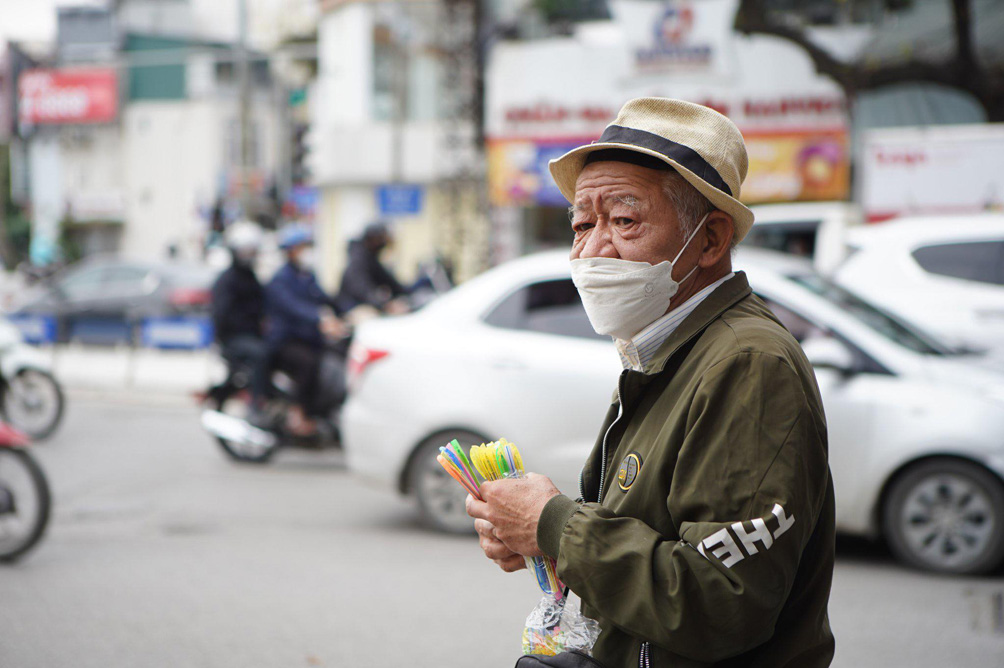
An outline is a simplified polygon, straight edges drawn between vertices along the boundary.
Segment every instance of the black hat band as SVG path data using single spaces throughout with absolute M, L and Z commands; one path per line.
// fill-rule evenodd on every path
M 692 172 L 710 185 L 732 197 L 732 191 L 717 171 L 695 150 L 687 146 L 646 131 L 611 124 L 604 131 L 597 143 L 616 143 L 632 145 L 654 151 L 672 160 Z M 605 159 L 631 163 L 650 168 L 661 169 L 659 165 L 652 166 L 636 159 L 626 159 L 620 154 L 589 160 L 595 154 L 590 154 L 585 164 Z M 594 153 L 606 153 L 616 149 L 605 149 Z

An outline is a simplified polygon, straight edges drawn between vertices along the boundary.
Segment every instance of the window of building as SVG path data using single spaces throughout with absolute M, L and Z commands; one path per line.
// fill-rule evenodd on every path
M 389 27 L 378 24 L 374 29 L 373 80 L 373 101 L 372 112 L 374 120 L 386 122 L 397 120 L 399 113 L 399 97 L 404 95 L 398 80 L 400 76 L 398 71 L 401 66 L 393 39 L 393 35 Z

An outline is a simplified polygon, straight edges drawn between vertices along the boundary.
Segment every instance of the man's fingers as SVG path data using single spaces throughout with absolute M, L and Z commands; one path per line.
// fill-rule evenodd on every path
M 473 497 L 469 493 L 464 504 L 468 515 L 476 519 L 488 520 L 489 508 L 488 504 Z
M 495 538 L 494 531 L 494 526 L 486 520 L 482 519 L 476 519 L 474 525 L 475 531 L 480 535 L 486 537 Z
M 518 555 L 514 555 L 509 557 L 501 559 L 494 559 L 495 563 L 505 572 L 514 572 L 526 568 L 526 563 L 524 557 Z
M 495 561 L 504 560 L 512 557 L 516 554 L 500 541 L 496 539 L 488 537 L 482 537 L 479 542 L 481 548 L 487 557 Z

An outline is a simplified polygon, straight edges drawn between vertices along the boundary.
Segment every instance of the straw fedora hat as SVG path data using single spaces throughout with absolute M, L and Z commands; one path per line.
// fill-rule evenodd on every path
M 549 163 L 550 172 L 561 192 L 570 202 L 574 201 L 576 181 L 590 154 L 604 149 L 621 149 L 650 156 L 668 164 L 708 199 L 716 208 L 731 214 L 737 243 L 743 239 L 753 224 L 754 214 L 738 200 L 741 184 L 747 174 L 748 158 L 744 139 L 735 124 L 722 114 L 704 106 L 669 98 L 637 98 L 627 102 L 596 142 L 576 148 Z

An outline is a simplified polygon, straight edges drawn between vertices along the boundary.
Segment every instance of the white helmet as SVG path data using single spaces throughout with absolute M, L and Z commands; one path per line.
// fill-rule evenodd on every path
M 260 226 L 248 220 L 238 220 L 229 225 L 225 233 L 225 243 L 234 253 L 245 254 L 255 253 L 260 250 L 263 240 L 263 233 Z

